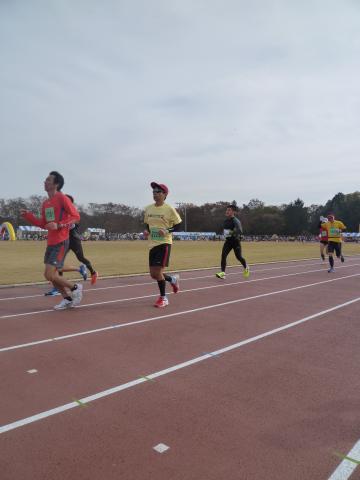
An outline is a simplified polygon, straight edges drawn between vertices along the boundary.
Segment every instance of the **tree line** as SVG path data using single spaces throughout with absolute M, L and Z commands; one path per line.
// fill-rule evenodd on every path
M 238 215 L 241 220 L 245 235 L 288 235 L 293 236 L 314 234 L 318 232 L 319 217 L 326 214 L 330 211 L 347 226 L 347 232 L 358 232 L 360 220 L 360 191 L 348 194 L 338 193 L 324 205 L 315 205 L 305 206 L 304 202 L 299 198 L 290 203 L 279 206 L 266 205 L 261 200 L 255 199 L 250 200 L 248 204 L 238 205 Z M 103 228 L 109 233 L 134 233 L 143 231 L 143 211 L 139 208 L 109 202 L 104 204 L 92 203 L 85 206 L 77 205 L 81 216 L 81 232 L 90 227 Z M 226 207 L 229 203 L 238 204 L 234 201 L 220 201 L 213 203 L 206 203 L 200 206 L 190 203 L 175 205 L 183 220 L 183 226 L 187 231 L 206 232 L 221 232 Z M 36 214 L 40 213 L 41 205 L 45 197 L 35 195 L 28 198 L 0 199 L 0 223 L 7 221 L 11 222 L 15 229 L 20 225 L 26 225 L 20 214 L 20 209 L 24 208 L 30 210 Z

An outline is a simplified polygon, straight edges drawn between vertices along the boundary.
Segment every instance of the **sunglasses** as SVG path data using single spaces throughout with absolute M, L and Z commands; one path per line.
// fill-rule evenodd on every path
M 153 193 L 164 193 L 164 191 L 160 189 L 155 188 L 154 190 L 153 188 Z

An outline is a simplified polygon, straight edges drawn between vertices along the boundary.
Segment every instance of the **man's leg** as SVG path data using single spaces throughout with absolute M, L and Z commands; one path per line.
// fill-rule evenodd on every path
M 153 279 L 157 281 L 159 289 L 160 296 L 154 306 L 157 307 L 164 307 L 168 305 L 168 301 L 166 295 L 166 282 L 164 274 L 164 269 L 169 263 L 169 258 L 171 245 L 164 244 L 156 247 L 150 250 L 149 255 L 150 274 Z
M 237 259 L 240 262 L 244 269 L 243 274 L 244 277 L 247 278 L 250 276 L 250 272 L 249 268 L 245 259 L 242 255 L 242 250 L 240 241 L 238 241 L 236 246 L 234 248 L 234 252 Z
M 61 293 L 64 299 L 72 301 L 73 306 L 78 305 L 82 298 L 82 285 L 72 282 L 70 282 L 60 275 L 58 271 L 63 267 L 64 261 L 68 248 L 68 242 L 65 241 L 59 244 L 50 246 L 47 247 L 44 260 L 45 264 L 45 271 L 44 275 L 46 279 L 52 283 L 55 288 Z
M 221 259 L 221 271 L 215 275 L 219 278 L 220 278 L 224 279 L 225 277 L 226 266 L 227 262 L 226 262 L 228 254 L 229 254 L 233 247 L 230 243 L 229 241 L 225 240 L 222 250 Z
M 331 241 L 328 245 L 328 251 L 329 263 L 330 267 L 328 271 L 329 273 L 334 272 L 334 260 L 333 258 L 334 246 Z
M 164 307 L 168 305 L 168 301 L 166 295 L 166 283 L 164 275 L 164 267 L 152 266 L 150 268 L 150 273 L 151 277 L 157 281 L 160 295 L 154 306 L 160 308 Z
M 84 256 L 83 248 L 82 245 L 81 240 L 77 239 L 72 239 L 70 244 L 70 248 L 74 253 L 77 259 L 83 264 L 87 267 L 91 274 L 91 275 L 95 273 L 95 271 L 92 266 L 91 262 Z

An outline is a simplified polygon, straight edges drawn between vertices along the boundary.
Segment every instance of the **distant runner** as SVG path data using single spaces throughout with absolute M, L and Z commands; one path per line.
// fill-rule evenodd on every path
M 326 229 L 328 234 L 328 247 L 329 263 L 330 267 L 328 271 L 330 273 L 335 271 L 334 267 L 334 263 L 333 254 L 335 252 L 337 258 L 340 258 L 341 262 L 344 262 L 345 260 L 342 254 L 342 231 L 346 229 L 346 226 L 340 220 L 335 220 L 335 216 L 333 213 L 329 213 L 327 216 L 328 221 L 321 224 L 321 228 Z
M 237 205 L 228 205 L 225 212 L 226 219 L 224 222 L 224 230 L 225 242 L 223 246 L 221 258 L 221 271 L 215 275 L 221 279 L 225 279 L 226 261 L 228 254 L 233 250 L 237 259 L 242 265 L 244 269 L 243 274 L 245 278 L 249 278 L 250 272 L 245 259 L 242 255 L 241 242 L 242 234 L 243 234 L 241 222 L 235 215 L 237 209 Z

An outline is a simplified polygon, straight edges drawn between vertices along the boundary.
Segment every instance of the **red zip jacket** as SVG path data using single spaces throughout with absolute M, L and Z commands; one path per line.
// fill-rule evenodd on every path
M 40 219 L 30 212 L 26 212 L 22 217 L 34 225 L 44 229 L 47 223 L 54 222 L 58 224 L 58 230 L 48 230 L 48 236 L 47 245 L 55 245 L 69 238 L 69 225 L 77 222 L 81 219 L 79 213 L 69 198 L 61 192 L 59 191 L 51 198 L 49 198 L 43 202 L 41 215 Z

